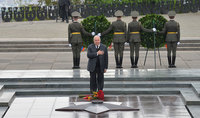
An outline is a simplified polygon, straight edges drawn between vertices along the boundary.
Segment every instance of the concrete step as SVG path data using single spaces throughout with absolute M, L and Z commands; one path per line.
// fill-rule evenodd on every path
M 157 81 L 136 81 L 138 80 L 128 81 L 124 80 L 122 81 L 118 80 L 114 81 L 104 80 L 104 84 L 110 85 L 111 84 L 117 85 L 118 84 L 128 84 L 126 85 L 132 84 L 130 85 L 134 84 L 138 85 L 145 84 L 149 85 L 152 84 L 157 84 L 165 86 L 165 84 L 168 85 L 175 85 L 180 86 L 178 85 L 183 85 L 187 87 L 192 87 L 192 85 L 195 83 L 199 83 L 200 85 L 200 82 L 198 81 L 194 81 L 190 82 L 186 81 L 164 81 L 166 80 L 162 81 L 163 80 Z M 56 85 L 64 84 L 68 85 L 72 84 L 77 85 L 77 84 L 84 85 L 89 84 L 89 81 L 68 81 L 70 80 L 62 81 L 50 81 L 52 80 L 48 81 L 49 80 L 45 81 L 37 81 L 31 82 L 33 81 L 28 82 L 24 81 L 25 82 L 21 81 L 17 82 L 13 81 L 12 83 L 12 81 L 2 82 L 1 83 L 7 86 L 12 85 L 39 85 L 39 84 L 46 85 L 54 85 L 58 84 Z M 188 86 L 189 84 L 190 86 Z
M 0 49 L 2 50 L 5 49 L 9 50 L 7 49 L 14 49 L 12 50 L 16 49 L 14 50 L 19 49 L 33 49 L 38 48 L 42 49 L 44 48 L 53 49 L 57 50 L 55 49 L 67 49 L 65 50 L 69 49 L 68 50 L 72 48 L 67 44 L 18 44 L 16 45 L 0 45 Z M 200 44 L 181 44 L 177 47 L 181 49 L 191 48 L 191 49 L 195 48 L 199 48 L 200 46 Z M 129 46 L 125 46 L 125 50 L 130 50 L 130 47 Z M 161 47 L 160 50 L 161 51 L 166 49 L 165 47 Z M 141 48 L 140 46 L 141 50 L 145 50 L 147 49 L 141 46 Z M 113 47 L 109 49 L 109 50 L 113 50 Z M 152 50 L 154 49 L 150 49 L 148 50 Z
M 196 83 L 192 83 L 192 87 L 194 91 L 197 95 L 198 96 L 200 97 L 200 84 Z
M 186 109 L 187 108 L 189 112 L 192 117 L 193 118 L 199 118 L 200 116 L 200 111 L 199 113 L 200 107 L 200 105 L 186 105 Z
M 54 42 L 47 43 L 49 42 L 43 43 L 37 42 L 28 44 L 30 43 L 26 42 L 28 43 L 21 43 L 21 45 L 18 41 L 18 43 L 12 43 L 14 44 L 10 43 L 0 43 L 0 49 L 3 48 L 71 48 L 68 43 L 64 42 L 66 43 L 59 42 L 55 42 L 53 43 Z M 181 43 L 181 44 L 177 46 L 179 47 L 189 47 L 187 48 L 192 47 L 200 47 L 200 43 Z M 125 45 L 125 48 L 129 49 L 129 45 Z M 141 48 L 143 49 L 142 45 Z
M 0 52 L 70 52 L 73 50 L 69 47 L 51 47 L 47 46 L 45 47 L 35 47 L 27 48 L 21 47 L 23 48 L 19 47 L 21 48 L 0 48 Z M 200 47 L 179 47 L 178 46 L 177 51 L 200 51 Z M 130 48 L 129 47 L 125 47 L 124 51 L 130 51 Z M 163 48 L 158 49 L 161 51 L 165 51 L 167 50 L 164 46 Z M 148 49 L 144 48 L 141 47 L 140 51 L 145 51 Z M 109 51 L 113 51 L 113 47 L 112 49 L 109 49 Z M 153 49 L 148 50 L 151 51 L 153 51 Z
M 78 82 L 85 82 L 89 83 L 89 78 L 47 78 L 49 79 L 41 78 L 28 78 L 28 81 L 27 78 L 12 78 L 8 79 L 4 78 L 1 78 L 0 81 L 1 83 L 10 82 L 18 82 L 20 85 L 20 82 L 44 82 L 42 83 L 49 82 L 51 84 L 50 82 L 54 83 L 58 83 L 61 82 L 61 84 L 64 83 L 76 82 L 74 84 Z M 165 83 L 165 81 L 173 81 L 177 83 L 178 82 L 183 82 L 181 81 L 189 82 L 185 84 L 190 84 L 190 82 L 192 82 L 199 81 L 200 79 L 199 77 L 192 77 L 187 79 L 187 77 L 183 78 L 177 78 L 179 77 L 175 78 L 169 77 L 170 78 L 160 77 L 154 78 L 148 77 L 150 78 L 143 78 L 137 77 L 135 78 L 107 78 L 104 80 L 105 82 L 110 81 L 112 82 L 119 81 L 135 82 L 139 81 L 143 82 L 141 81 L 148 82 L 154 82 L 156 81 Z
M 71 51 L 71 47 L 69 47 L 67 39 L 66 41 L 62 40 L 57 40 L 59 41 L 53 40 L 54 41 L 48 40 L 42 40 L 42 38 L 40 42 L 40 40 L 32 40 L 26 41 L 22 40 L 16 41 L 18 40 L 4 41 L 6 40 L 0 41 L 0 52 L 67 52 Z M 200 40 L 181 40 L 181 44 L 178 46 L 177 50 L 180 51 L 200 51 Z M 129 51 L 130 50 L 129 45 L 126 45 L 125 47 L 125 51 Z M 160 48 L 160 51 L 166 51 L 166 49 L 167 48 L 164 47 Z M 140 50 L 142 51 L 146 51 L 146 48 L 145 48 L 141 46 Z M 113 51 L 113 48 L 109 49 L 112 51 Z
M 195 38 L 194 40 L 191 36 L 191 38 L 183 38 L 179 41 L 182 43 L 200 43 L 200 38 Z
M 142 70 L 142 69 L 137 70 L 127 69 L 122 70 L 109 70 L 105 75 L 105 82 L 104 91 L 105 95 L 156 95 L 181 95 L 183 100 L 186 105 L 200 105 L 200 98 L 199 94 L 200 86 L 200 76 L 199 74 L 200 70 L 196 69 L 159 69 L 157 70 L 147 69 Z M 89 74 L 87 70 L 53 70 L 55 71 L 47 70 L 37 70 L 31 71 L 25 70 L 21 71 L 17 70 L 5 70 L 0 72 L 5 74 L 0 77 L 0 88 L 2 95 L 0 95 L 0 106 L 9 106 L 14 98 L 14 97 L 23 96 L 59 96 L 79 95 L 82 94 L 84 95 L 89 94 Z M 17 76 L 14 76 L 10 78 L 6 78 L 7 75 L 11 74 L 15 75 L 17 72 Z M 23 75 L 19 77 L 18 75 Z
M 12 89 L 14 90 L 9 89 L 9 91 L 15 91 L 17 96 L 46 96 L 44 95 L 51 96 L 55 96 L 72 95 L 89 94 L 89 88 L 81 88 L 83 89 L 77 88 L 64 88 L 66 89 L 60 88 L 41 88 L 29 89 L 25 88 L 27 89 Z M 147 95 L 156 94 L 168 94 L 166 95 L 173 94 L 180 94 L 180 92 L 179 88 L 104 88 L 104 93 L 108 95 L 122 95 L 139 94 L 149 94 Z
M 180 43 L 182 44 L 178 45 L 178 47 L 200 47 L 200 43 Z
M 0 92 L 2 92 L 4 85 L 0 85 Z
M 39 38 L 33 39 L 25 39 L 21 38 L 23 39 L 19 38 L 21 39 L 0 39 L 0 44 L 68 44 L 68 41 L 67 37 L 65 41 L 65 38 L 59 39 L 47 39 L 49 38 L 45 39 L 41 39 Z M 200 43 L 200 39 L 197 38 L 197 39 L 188 38 L 184 38 L 179 41 L 182 43 Z
M 186 105 L 200 105 L 200 97 L 198 96 L 197 95 L 193 90 L 189 89 L 185 90 L 181 90 L 180 92 Z
M 4 85 L 0 85 L 0 97 L 2 95 L 4 87 Z
M 67 39 L 66 41 L 54 41 L 56 40 L 52 41 L 50 40 L 42 41 L 44 40 L 39 41 L 37 40 L 36 42 L 36 40 L 18 41 L 17 40 L 13 41 L 1 41 L 0 39 L 0 44 L 3 45 L 1 44 L 6 45 L 21 45 L 25 44 L 29 45 L 40 44 L 47 44 L 45 45 L 54 44 L 68 44 L 68 43 Z
M 69 48 L 7 48 L 9 49 L 4 48 L 2 49 L 0 49 L 0 52 L 68 52 L 72 50 Z
M 0 49 L 5 48 L 5 49 L 16 48 L 72 48 L 68 46 L 70 45 L 66 44 L 5 44 L 7 45 L 3 44 L 0 44 Z
M 173 88 L 182 87 L 180 88 L 187 87 L 191 87 L 191 85 L 189 82 L 188 84 L 184 83 L 173 83 L 175 82 L 168 83 L 162 82 L 164 83 L 156 82 L 126 82 L 122 82 L 118 81 L 120 82 L 113 82 L 115 83 L 108 82 L 110 83 L 105 82 L 104 85 L 105 88 L 141 88 L 139 87 L 148 88 L 162 88 L 169 87 Z M 4 87 L 6 89 L 19 89 L 17 88 L 24 89 L 28 89 L 33 88 L 31 89 L 38 88 L 65 88 L 63 89 L 72 88 L 88 88 L 89 86 L 89 82 L 78 82 L 74 83 L 58 83 L 54 84 L 50 83 L 38 83 L 32 84 L 34 83 L 18 84 L 5 84 Z
M 141 81 L 149 82 L 154 81 L 158 81 L 159 83 L 159 81 L 163 82 L 168 81 L 172 81 L 176 82 L 185 81 L 190 83 L 191 82 L 200 81 L 200 77 L 190 77 L 190 78 L 186 76 L 186 77 L 155 77 L 125 77 L 127 78 L 121 77 L 110 77 L 110 78 L 105 76 L 105 80 L 104 80 L 105 82 L 110 81 L 114 81 L 112 82 L 119 81 L 126 81 L 130 82 L 130 81 L 134 82 Z M 73 82 L 82 82 L 84 81 L 89 82 L 90 78 L 88 77 L 83 78 L 79 77 L 67 77 L 69 78 L 65 77 L 58 78 L 56 77 L 49 78 L 35 77 L 37 78 L 31 77 L 33 78 L 0 78 L 0 82 L 2 83 L 9 82 L 16 82 L 20 83 L 21 82 L 56 82 L 54 83 L 63 82 L 70 82 L 68 83 Z
M 11 105 L 11 104 L 13 101 L 15 97 L 15 92 L 6 92 L 4 91 L 0 97 L 0 107 L 4 106 L 2 107 L 6 106 L 6 107 Z
M 4 118 L 3 117 L 7 111 L 8 109 L 8 107 L 0 107 L 0 118 Z
M 157 88 L 147 88 L 139 87 L 137 88 L 104 88 L 104 93 L 110 95 L 121 95 L 140 94 L 146 94 L 150 95 L 155 94 L 163 94 L 167 95 L 176 94 L 181 94 L 182 98 L 186 105 L 200 105 L 200 97 L 195 94 L 191 88 L 184 88 L 186 87 L 180 88 L 182 87 L 176 88 L 169 87 Z M 72 95 L 76 95 L 85 94 L 89 94 L 89 88 L 81 88 L 83 89 L 77 88 L 19 88 L 15 89 L 9 89 L 9 91 L 13 91 L 13 93 L 16 92 L 16 95 L 19 96 L 45 96 L 45 95 L 49 96 L 53 96 Z M 2 102 L 1 104 L 3 104 Z
M 178 46 L 177 51 L 200 51 L 200 47 L 179 47 Z

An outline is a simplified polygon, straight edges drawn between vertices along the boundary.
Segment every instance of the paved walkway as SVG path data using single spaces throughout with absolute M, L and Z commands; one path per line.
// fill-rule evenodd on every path
M 72 65 L 72 53 L 70 52 L 18 52 L 16 53 L 0 53 L 0 70 L 38 70 L 36 69 L 43 70 L 50 70 L 48 69 L 58 70 L 71 69 Z M 200 51 L 178 51 L 177 54 L 177 60 L 176 62 L 177 68 L 186 69 L 192 68 L 196 68 L 196 69 L 200 68 Z M 146 66 L 142 65 L 144 64 L 145 51 L 141 51 L 140 54 L 139 64 L 138 65 L 140 69 L 153 69 L 154 67 L 154 56 L 153 51 L 150 51 L 146 62 Z M 162 69 L 168 68 L 167 58 L 166 55 L 166 51 L 161 51 L 161 58 L 162 66 L 160 66 L 159 59 L 157 53 L 157 68 Z M 130 55 L 129 51 L 125 51 L 124 54 L 123 68 L 129 68 L 131 67 L 130 60 Z M 85 51 L 81 53 L 81 69 L 86 69 L 87 67 L 87 62 L 88 60 L 86 54 L 88 53 Z M 109 69 L 115 69 L 114 53 L 113 51 L 109 51 Z
M 63 38 L 67 39 L 68 25 L 69 24 L 58 22 L 57 24 L 55 20 L 50 20 L 48 21 L 43 21 L 23 22 L 18 22 L 4 23 L 0 23 L 0 38 Z M 200 32 L 199 28 L 200 24 L 199 20 L 200 18 L 200 12 L 196 13 L 191 13 L 183 14 L 179 14 L 176 16 L 176 20 L 180 23 L 181 29 L 181 38 L 191 38 L 200 37 Z M 131 17 L 124 17 L 122 18 L 127 24 L 131 21 Z M 117 19 L 113 17 L 112 18 L 108 18 L 109 21 L 113 21 Z M 168 20 L 168 16 L 164 15 L 164 18 L 165 16 Z M 141 15 L 140 19 L 142 17 Z M 81 18 L 80 22 L 82 20 Z

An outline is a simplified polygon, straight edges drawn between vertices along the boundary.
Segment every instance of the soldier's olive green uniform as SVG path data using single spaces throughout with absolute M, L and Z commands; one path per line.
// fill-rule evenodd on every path
M 169 20 L 171 21 L 166 22 L 163 29 L 160 33 L 164 33 L 165 37 L 166 36 L 165 40 L 167 44 L 167 55 L 168 59 L 169 67 L 176 67 L 175 64 L 176 56 L 177 42 L 180 42 L 180 27 L 179 23 L 173 20 Z M 171 16 L 175 16 L 175 12 L 174 11 L 170 11 L 168 15 Z
M 73 59 L 74 69 L 79 68 L 81 67 L 79 67 L 80 63 L 80 56 L 82 44 L 83 43 L 82 36 L 83 34 L 87 35 L 92 36 L 90 33 L 86 32 L 82 25 L 78 22 L 74 22 L 70 24 L 69 23 L 68 30 L 68 40 L 71 45 L 72 45 Z M 77 12 L 75 15 L 76 16 L 77 16 Z M 73 13 L 71 14 L 74 15 Z
M 135 68 L 137 68 L 137 65 L 139 57 L 139 53 L 141 40 L 140 33 L 142 31 L 149 32 L 153 32 L 152 30 L 144 28 L 141 24 L 141 23 L 136 20 L 134 20 L 128 24 L 127 40 L 128 43 L 129 41 L 130 49 L 130 57 L 132 66 L 130 67 Z M 131 12 L 131 16 L 134 17 L 136 17 L 140 14 L 136 11 L 132 11 L 134 12 Z M 135 54 L 135 61 L 134 58 L 134 52 Z
M 118 68 L 122 68 L 123 55 L 124 47 L 124 43 L 126 42 L 126 38 L 127 28 L 126 23 L 121 20 L 119 20 L 112 22 L 112 23 L 108 29 L 101 34 L 104 35 L 110 32 L 110 31 L 114 31 L 114 35 L 113 39 L 114 49 L 115 55 L 116 67 Z M 119 14 L 121 13 L 118 13 L 122 11 L 117 11 L 115 14 L 115 16 L 122 16 L 123 14 L 124 13 Z

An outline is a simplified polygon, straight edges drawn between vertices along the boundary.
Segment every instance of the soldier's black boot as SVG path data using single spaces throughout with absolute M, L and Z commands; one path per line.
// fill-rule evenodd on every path
M 123 57 L 120 57 L 119 68 L 124 68 L 122 67 Z
M 131 68 L 134 68 L 134 57 L 131 57 Z
M 77 58 L 77 62 L 76 69 L 80 69 L 80 58 Z
M 76 69 L 76 58 L 73 58 L 73 65 L 72 69 Z
M 69 19 L 66 19 L 66 23 L 69 23 Z
M 175 64 L 176 56 L 173 56 L 172 59 L 172 68 L 176 68 Z
M 137 67 L 139 57 L 135 57 L 135 61 L 134 68 L 138 68 L 138 65 Z
M 75 65 L 73 69 L 79 69 L 80 67 L 79 68 L 80 58 L 75 58 L 75 64 L 73 65 Z
M 115 56 L 116 66 L 116 68 L 119 68 L 119 63 L 118 56 Z
M 171 57 L 172 56 L 168 56 L 168 66 L 169 64 L 168 68 L 172 68 Z

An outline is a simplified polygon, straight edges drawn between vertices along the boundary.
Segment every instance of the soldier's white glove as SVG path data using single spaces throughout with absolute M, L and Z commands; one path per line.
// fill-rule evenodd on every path
M 101 33 L 96 34 L 101 37 Z
M 69 44 L 69 47 L 71 47 L 71 44 Z
M 125 41 L 125 46 L 128 46 L 130 44 L 126 42 Z
M 151 29 L 154 31 L 152 32 L 156 32 L 157 31 L 156 28 Z
M 95 36 L 95 32 L 90 33 L 93 35 L 91 36 Z
M 177 45 L 180 45 L 180 42 L 177 42 Z

